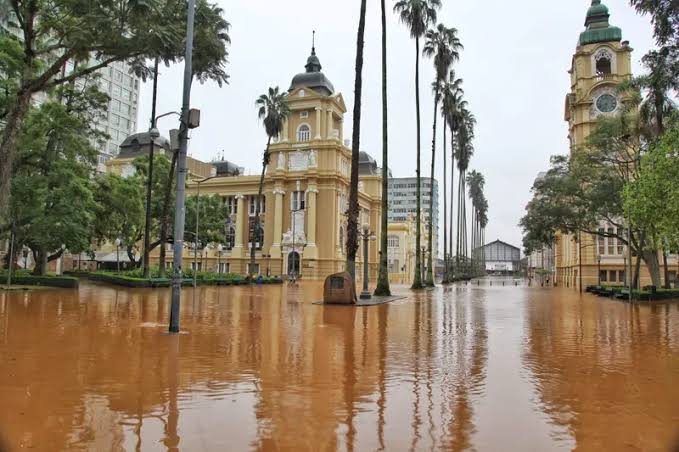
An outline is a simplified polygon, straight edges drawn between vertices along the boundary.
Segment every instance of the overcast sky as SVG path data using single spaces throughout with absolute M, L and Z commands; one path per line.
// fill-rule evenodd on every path
M 477 120 L 475 151 L 470 167 L 484 173 L 490 209 L 486 241 L 499 239 L 521 247 L 521 232 L 517 224 L 530 197 L 530 188 L 537 173 L 547 168 L 550 155 L 567 152 L 567 126 L 563 119 L 564 98 L 569 88 L 568 70 L 591 0 L 456 0 L 444 0 L 438 21 L 457 28 L 465 48 L 455 70 L 464 81 L 465 95 Z M 310 51 L 312 30 L 316 30 L 316 47 L 324 72 L 343 95 L 349 111 L 345 117 L 345 138 L 351 137 L 356 32 L 360 0 L 218 0 L 231 24 L 230 84 L 220 89 L 216 84 L 193 84 L 192 106 L 202 110 L 201 127 L 193 131 L 189 152 L 196 159 L 211 160 L 223 150 L 227 159 L 247 168 L 248 173 L 258 173 L 266 138 L 254 106 L 255 98 L 273 85 L 287 90 L 294 74 L 302 72 Z M 396 177 L 415 176 L 415 161 L 414 42 L 391 10 L 394 0 L 388 0 L 389 109 L 390 167 Z M 381 162 L 381 126 L 380 1 L 368 0 L 361 134 L 361 148 Z M 648 18 L 638 16 L 625 0 L 607 0 L 612 24 L 623 28 L 623 39 L 631 41 L 635 73 L 640 70 L 640 58 L 654 44 Z M 429 175 L 433 110 L 433 101 L 429 88 L 434 75 L 431 60 L 421 60 L 421 91 L 423 175 Z M 160 69 L 158 113 L 180 109 L 183 65 Z M 150 85 L 142 85 L 138 122 L 140 130 L 147 127 L 151 101 Z M 438 137 L 437 178 L 442 189 L 441 136 Z M 177 126 L 174 119 L 163 119 L 159 125 L 162 133 Z

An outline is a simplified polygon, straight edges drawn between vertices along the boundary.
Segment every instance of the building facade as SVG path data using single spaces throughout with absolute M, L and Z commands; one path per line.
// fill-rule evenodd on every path
M 416 217 L 417 199 L 416 195 L 417 185 L 417 177 L 411 177 L 409 178 L 390 178 L 388 182 L 389 207 L 388 218 L 389 223 L 403 223 L 408 221 L 408 216 Z M 423 245 L 427 245 L 428 229 L 428 222 L 430 217 L 433 217 L 433 250 L 435 250 L 435 261 L 439 254 L 438 248 L 439 226 L 439 197 L 438 182 L 435 178 L 432 186 L 430 177 L 425 177 L 420 180 L 422 199 L 421 197 L 422 229 Z M 433 211 L 430 207 L 430 200 L 433 195 Z
M 474 255 L 480 255 L 485 257 L 486 268 L 486 272 L 492 274 L 512 274 L 521 270 L 521 253 L 519 248 L 502 241 L 497 240 L 481 247 L 481 251 Z
M 622 30 L 609 24 L 609 9 L 599 0 L 593 0 L 585 21 L 586 30 L 580 35 L 570 71 L 571 85 L 565 101 L 565 119 L 568 123 L 570 152 L 575 152 L 586 144 L 587 139 L 597 126 L 598 118 L 619 115 L 626 100 L 617 88 L 623 82 L 632 77 L 631 55 L 633 50 L 627 41 L 622 41 Z M 566 234 L 558 233 L 555 241 L 556 283 L 568 287 L 578 288 L 596 284 L 617 285 L 629 284 L 630 276 L 626 272 L 628 251 L 626 246 L 617 238 L 606 238 L 585 234 Z M 618 226 L 602 220 L 598 227 L 599 231 L 616 232 L 624 236 L 624 232 L 617 230 Z M 650 284 L 650 277 L 642 263 L 640 277 L 641 286 Z M 676 267 L 676 256 L 671 258 L 672 267 Z
M 344 270 L 346 259 L 345 249 L 351 161 L 351 150 L 343 140 L 345 105 L 343 97 L 321 71 L 320 62 L 313 48 L 304 71 L 293 78 L 288 93 L 288 104 L 290 111 L 281 135 L 271 146 L 269 163 L 266 169 L 260 215 L 261 233 L 255 233 L 255 219 L 259 176 L 245 176 L 238 173 L 220 175 L 200 184 L 200 195 L 218 195 L 229 213 L 225 221 L 225 237 L 221 253 L 215 243 L 200 251 L 202 271 L 250 272 L 277 275 L 296 274 L 305 279 L 322 279 L 331 274 Z M 357 276 L 361 277 L 364 263 L 368 262 L 371 281 L 377 276 L 381 209 L 381 176 L 378 170 L 366 170 L 359 176 L 359 225 L 367 224 L 379 240 L 369 242 L 369 256 L 363 256 L 363 245 L 359 246 L 357 261 Z M 250 268 L 250 255 L 253 239 L 256 247 L 255 268 Z M 198 194 L 198 184 L 188 181 L 188 196 Z M 191 268 L 193 251 L 186 251 L 184 267 Z M 363 160 L 370 165 L 363 154 Z

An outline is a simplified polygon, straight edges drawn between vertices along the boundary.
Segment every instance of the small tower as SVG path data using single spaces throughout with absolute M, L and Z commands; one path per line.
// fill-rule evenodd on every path
M 620 28 L 610 25 L 610 16 L 608 8 L 598 0 L 593 0 L 586 17 L 585 24 L 586 29 L 580 35 L 570 71 L 571 79 L 571 89 L 566 98 L 565 107 L 565 119 L 569 124 L 569 136 L 571 152 L 585 143 L 587 138 L 596 126 L 597 119 L 602 115 L 613 115 L 619 113 L 623 100 L 617 90 L 617 86 L 632 75 L 631 68 L 631 48 L 628 42 L 622 40 L 622 32 Z

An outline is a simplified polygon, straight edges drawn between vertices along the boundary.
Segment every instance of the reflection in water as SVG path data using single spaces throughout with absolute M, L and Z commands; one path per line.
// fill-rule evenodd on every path
M 297 287 L 186 288 L 181 312 L 184 335 L 165 335 L 170 291 L 128 290 L 85 284 L 79 291 L 53 290 L 0 295 L 0 449 L 14 450 L 240 450 L 506 450 L 666 448 L 679 422 L 678 308 L 674 306 L 641 307 L 587 297 L 581 300 L 571 292 L 496 285 L 454 287 L 419 293 L 391 304 L 359 309 L 311 304 L 322 297 L 321 284 L 305 283 Z

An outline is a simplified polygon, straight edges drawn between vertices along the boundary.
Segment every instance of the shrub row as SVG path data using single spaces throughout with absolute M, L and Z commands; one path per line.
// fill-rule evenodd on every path
M 128 287 L 137 288 L 146 288 L 167 287 L 171 287 L 171 279 L 154 277 L 146 279 L 136 275 L 141 273 L 136 271 L 121 273 L 102 271 L 90 273 L 88 279 Z M 197 285 L 217 285 L 221 286 L 234 285 L 241 285 L 253 283 L 270 284 L 283 283 L 280 278 L 263 278 L 254 280 L 235 274 L 225 274 L 205 273 L 199 272 L 196 279 Z M 193 282 L 192 276 L 187 277 L 185 272 L 182 282 L 182 286 L 191 286 Z
M 79 280 L 76 278 L 68 276 L 58 276 L 54 274 L 48 274 L 44 276 L 38 276 L 30 274 L 30 272 L 22 269 L 12 273 L 11 283 L 17 285 L 38 286 L 42 286 L 64 288 L 79 288 Z M 7 273 L 0 273 L 0 283 L 4 284 L 7 280 Z
M 674 299 L 679 299 L 679 289 L 665 289 L 659 288 L 654 292 L 645 287 L 643 290 L 635 289 L 632 290 L 632 299 L 639 301 L 656 301 Z M 607 296 L 623 300 L 627 300 L 629 293 L 627 288 L 619 286 L 588 286 L 585 291 L 601 296 Z

